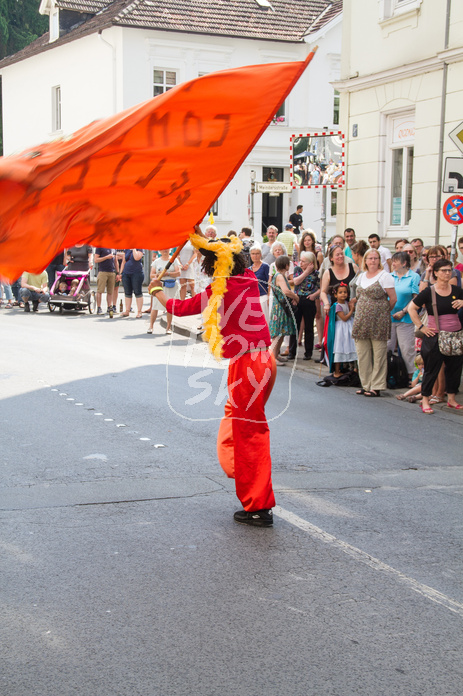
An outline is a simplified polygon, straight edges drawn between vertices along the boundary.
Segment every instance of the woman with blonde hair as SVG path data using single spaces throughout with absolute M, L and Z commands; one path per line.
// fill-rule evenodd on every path
M 299 299 L 295 312 L 298 333 L 303 320 L 304 324 L 304 360 L 309 360 L 312 358 L 314 339 L 314 321 L 316 313 L 316 301 L 319 295 L 319 281 L 318 272 L 316 269 L 316 260 L 315 253 L 304 251 L 300 253 L 300 260 L 299 265 L 296 265 L 294 271 L 294 290 Z M 296 357 L 297 348 L 296 343 L 296 336 L 295 334 L 290 337 L 289 358 L 292 359 Z
M 371 248 L 365 254 L 363 260 L 363 272 L 357 280 L 357 295 L 352 336 L 355 342 L 358 359 L 359 375 L 362 387 L 356 393 L 370 397 L 379 397 L 381 390 L 385 389 L 387 377 L 387 342 L 390 338 L 391 328 L 391 310 L 396 303 L 396 293 L 394 287 L 394 281 L 391 275 L 383 269 L 379 250 Z

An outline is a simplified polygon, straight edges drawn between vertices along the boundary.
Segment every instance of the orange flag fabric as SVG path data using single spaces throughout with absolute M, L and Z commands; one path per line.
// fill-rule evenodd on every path
M 277 110 L 313 57 L 313 51 L 305 61 L 251 66 L 213 73 L 179 85 L 165 93 L 116 115 L 90 124 L 69 137 L 28 149 L 19 155 L 0 158 L 0 273 L 13 280 L 25 270 L 40 273 L 62 249 L 80 242 L 106 247 L 160 249 L 176 246 L 184 242 L 218 197 L 269 124 Z

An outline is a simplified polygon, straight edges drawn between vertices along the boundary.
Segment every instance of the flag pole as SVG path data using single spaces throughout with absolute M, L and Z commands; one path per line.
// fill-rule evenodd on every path
M 182 245 L 177 247 L 176 251 L 173 253 L 165 267 L 158 276 L 158 280 L 161 280 L 165 274 L 170 268 L 187 242 L 188 238 Z M 201 230 L 199 224 L 197 224 L 194 229 L 196 234 L 205 237 Z

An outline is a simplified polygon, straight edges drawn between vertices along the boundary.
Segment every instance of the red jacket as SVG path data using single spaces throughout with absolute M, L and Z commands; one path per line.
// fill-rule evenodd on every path
M 261 306 L 257 280 L 254 274 L 250 269 L 246 269 L 243 275 L 232 276 L 227 281 L 227 288 L 219 312 L 221 316 L 220 327 L 224 339 L 223 354 L 224 358 L 234 358 L 256 347 L 270 346 L 271 340 L 268 326 Z M 205 308 L 212 293 L 211 286 L 208 286 L 204 292 L 184 301 L 173 299 L 169 299 L 166 306 L 167 312 L 177 316 L 187 316 L 201 313 Z

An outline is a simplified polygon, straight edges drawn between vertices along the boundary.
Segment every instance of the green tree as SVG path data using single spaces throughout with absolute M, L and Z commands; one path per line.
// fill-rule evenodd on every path
M 26 46 L 45 32 L 48 26 L 48 18 L 39 14 L 39 0 L 0 0 L 0 59 L 8 55 L 12 55 Z
M 0 60 L 6 56 L 14 54 L 32 42 L 48 30 L 48 17 L 39 14 L 39 0 L 0 0 Z M 1 111 L 1 105 L 2 97 L 0 76 L 0 155 L 3 154 Z

